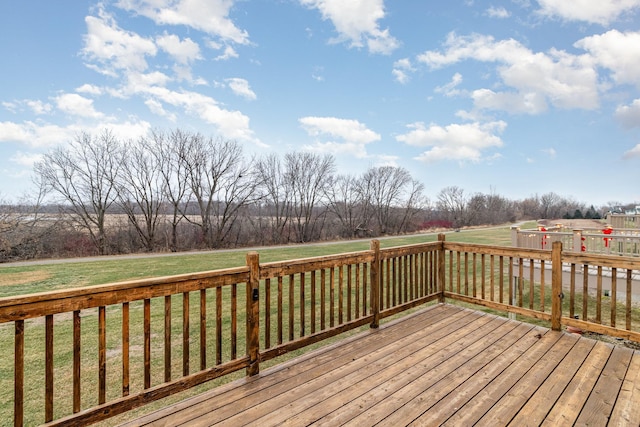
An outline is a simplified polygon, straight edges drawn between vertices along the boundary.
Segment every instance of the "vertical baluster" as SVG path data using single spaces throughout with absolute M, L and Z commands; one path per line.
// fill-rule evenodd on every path
M 311 313 L 310 311 L 311 330 L 311 334 L 315 333 L 316 329 L 316 313 L 317 309 L 316 304 L 316 270 L 310 272 L 311 284 L 310 282 L 311 290 L 311 300 L 310 304 Z
M 98 374 L 98 403 L 101 404 L 105 403 L 106 399 L 106 307 L 100 305 L 99 310 L 98 325 L 99 335 L 98 339 L 99 343 L 98 348 L 99 359 L 98 366 L 99 367 Z
M 481 263 L 480 267 L 481 275 L 481 299 L 485 300 L 486 298 L 486 256 L 483 252 L 483 254 L 481 254 Z
M 473 268 L 472 275 L 472 295 L 474 298 L 477 297 L 477 271 L 476 266 L 477 258 L 477 254 L 474 252 L 472 255 L 472 270 Z
M 392 293 L 391 270 L 391 263 L 390 259 L 386 259 L 385 262 L 380 262 L 381 266 L 387 266 L 385 267 L 386 280 L 385 278 L 386 285 L 386 308 L 390 308 L 392 303 L 392 299 L 391 300 Z M 395 296 L 395 291 L 393 291 L 393 295 Z M 384 306 L 379 308 L 381 309 L 385 308 Z M 380 287 L 384 289 L 385 287 Z M 395 304 L 394 300 L 393 304 Z
M 502 255 L 500 255 L 499 258 L 499 303 L 503 303 L 504 297 L 503 299 L 504 291 L 504 259 Z
M 222 363 L 222 287 L 217 285 L 216 290 L 216 364 L 218 365 Z
M 335 268 L 331 266 L 330 271 L 330 290 L 329 294 L 330 304 L 330 328 L 334 327 L 335 323 Z
M 514 284 L 510 281 L 512 281 L 514 276 L 513 265 L 513 257 L 509 257 L 508 272 L 509 288 L 508 299 L 509 297 L 508 304 L 512 306 L 515 302 L 514 298 Z
M 53 346 L 54 340 L 54 330 L 53 315 L 45 315 L 45 422 L 53 421 L 53 402 L 54 380 L 53 376 L 54 372 L 54 367 L 53 362 L 54 350 Z
M 576 265 L 571 263 L 570 282 L 570 316 L 572 319 L 575 315 L 575 299 L 576 277 Z
M 235 360 L 237 357 L 237 305 L 237 284 L 231 284 L 231 347 L 231 360 Z
M 321 299 L 320 326 L 321 330 L 324 330 L 326 325 L 326 269 L 322 269 L 320 273 L 321 291 Z
M 171 295 L 166 295 L 164 299 L 164 381 L 167 382 L 171 381 L 172 373 L 171 375 L 172 353 L 171 349 L 172 347 L 172 335 L 171 331 L 172 317 L 172 299 Z
M 294 317 L 295 309 L 294 286 L 295 278 L 293 274 L 289 274 L 289 298 L 288 317 L 289 321 L 288 323 L 289 341 L 294 341 Z
M 540 273 L 541 277 L 540 282 L 540 311 L 543 312 L 545 311 L 545 294 L 546 282 L 545 278 L 546 274 L 546 265 L 545 260 L 541 260 L 540 263 Z
M 200 370 L 206 369 L 206 353 L 207 349 L 206 330 L 207 329 L 206 324 L 207 317 L 206 314 L 206 289 L 201 289 L 200 292 Z
M 303 271 L 300 275 L 300 290 L 299 294 L 300 302 L 300 337 L 304 337 L 306 333 L 305 312 L 305 304 L 306 306 L 305 297 L 305 274 Z
M 352 265 L 350 264 L 348 265 L 347 266 L 347 305 L 346 309 L 347 313 L 347 321 L 351 321 L 352 305 Z
M 363 315 L 366 315 L 368 311 L 367 310 L 367 305 L 368 297 L 367 299 L 368 279 L 369 281 L 368 274 L 368 264 L 364 262 L 363 266 L 362 287 L 363 298 L 362 296 L 362 311 Z M 379 299 L 382 301 L 382 298 Z
M 632 270 L 627 268 L 626 287 L 626 329 L 631 331 L 631 316 L 632 288 Z
M 617 268 L 613 267 L 611 270 L 611 312 L 610 316 L 611 322 L 611 326 L 614 327 L 616 326 L 617 304 Z
M 519 258 L 519 264 L 518 285 L 518 305 L 519 307 L 523 307 L 523 292 L 524 288 L 523 269 L 524 260 L 521 258 Z
M 343 266 L 339 266 L 338 269 L 338 324 L 341 325 L 343 324 L 343 317 L 344 295 L 344 270 Z
M 533 310 L 534 304 L 534 294 L 535 290 L 534 285 L 534 272 L 535 268 L 533 259 L 530 259 L 529 266 L 529 307 L 532 311 Z
M 270 338 L 271 334 L 271 294 L 270 277 L 265 280 L 265 332 L 264 331 L 265 348 L 267 349 L 271 348 L 271 342 Z
M 597 284 L 596 307 L 596 323 L 601 323 L 602 300 L 602 266 L 598 266 L 597 269 L 597 279 L 596 277 Z
M 490 299 L 491 301 L 495 301 L 495 259 L 493 254 L 491 255 L 490 256 Z
M 150 299 L 144 299 L 144 368 L 144 388 L 147 389 L 151 387 L 151 332 Z
M 184 292 L 183 294 L 182 327 L 183 325 L 182 335 L 183 367 L 182 371 L 182 375 L 185 376 L 189 375 L 190 369 L 190 365 L 189 361 L 190 357 L 190 297 L 188 292 Z
M 15 320 L 14 365 L 14 426 L 22 426 L 24 422 L 24 320 Z
M 278 324 L 277 328 L 278 334 L 278 345 L 283 344 L 283 328 L 284 330 L 283 323 L 283 277 L 278 275 L 278 296 L 277 301 L 278 309 L 277 307 L 278 312 L 277 317 Z
M 130 391 L 130 314 L 129 302 L 124 302 L 122 305 L 122 396 L 128 396 Z
M 81 408 L 81 333 L 81 329 L 80 310 L 73 311 L 73 381 L 73 413 L 79 412 Z
M 360 263 L 355 264 L 355 318 L 359 318 L 360 316 L 360 272 L 361 268 L 360 267 Z
M 587 320 L 588 311 L 588 276 L 589 272 L 588 271 L 589 267 L 586 263 L 583 266 L 583 297 L 582 316 L 582 320 Z

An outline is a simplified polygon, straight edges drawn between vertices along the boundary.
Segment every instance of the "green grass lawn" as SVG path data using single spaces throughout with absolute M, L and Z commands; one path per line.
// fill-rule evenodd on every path
M 0 297 L 11 296 L 117 282 L 142 278 L 165 276 L 243 266 L 247 250 L 240 249 L 233 251 L 226 251 L 164 255 L 154 255 L 144 258 L 107 257 L 103 260 L 87 262 L 68 262 L 52 264 L 41 264 L 36 261 L 31 265 L 15 267 L 0 265 Z M 369 249 L 369 241 L 353 241 L 304 245 L 293 245 L 285 247 L 259 249 L 261 263 L 266 262 L 310 257 L 365 250 Z M 446 232 L 446 239 L 450 241 L 510 246 L 511 241 L 510 226 L 488 229 L 476 229 L 459 232 Z M 436 241 L 437 234 L 411 235 L 381 239 L 381 248 Z

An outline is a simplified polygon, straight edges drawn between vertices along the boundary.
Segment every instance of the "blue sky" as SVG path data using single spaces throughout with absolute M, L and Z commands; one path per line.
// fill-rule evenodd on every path
M 442 187 L 459 186 L 467 193 L 497 193 L 515 200 L 552 191 L 588 204 L 640 202 L 640 0 L 389 1 L 371 0 L 161 0 L 79 1 L 22 0 L 0 2 L 0 199 L 15 200 L 32 189 L 32 166 L 42 153 L 73 140 L 80 131 L 99 132 L 107 127 L 123 139 L 135 139 L 152 129 L 169 130 L 176 128 L 241 141 L 247 156 L 305 150 L 335 155 L 339 173 L 359 174 L 370 166 L 395 165 L 406 168 L 426 186 L 426 193 L 433 201 Z

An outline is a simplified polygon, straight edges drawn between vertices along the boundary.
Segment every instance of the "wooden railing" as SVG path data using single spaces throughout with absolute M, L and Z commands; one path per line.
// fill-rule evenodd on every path
M 431 301 L 459 301 L 551 322 L 552 329 L 560 330 L 562 324 L 640 341 L 637 280 L 640 264 L 638 258 L 610 257 L 563 252 L 558 241 L 552 251 L 445 242 L 443 234 L 437 242 L 382 249 L 374 239 L 368 251 L 261 264 L 257 252 L 249 253 L 244 267 L 0 299 L 0 348 L 3 364 L 13 361 L 0 378 L 0 398 L 13 403 L 14 424 L 80 425 L 93 423 L 234 372 L 246 370 L 245 375 L 257 375 L 261 363 L 291 351 L 366 325 L 376 329 L 382 319 Z
M 543 249 L 550 250 L 553 243 L 559 241 L 563 243 L 563 247 L 566 251 L 581 252 L 596 254 L 632 256 L 640 256 L 640 229 L 610 229 L 606 235 L 602 229 L 589 228 L 568 230 L 560 227 L 550 227 L 545 230 L 522 230 L 518 227 L 512 227 L 512 246 L 527 249 Z

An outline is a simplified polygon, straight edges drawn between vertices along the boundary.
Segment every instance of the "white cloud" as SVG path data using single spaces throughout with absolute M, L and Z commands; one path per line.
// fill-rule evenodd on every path
M 546 53 L 535 53 L 513 39 L 497 41 L 491 36 L 475 34 L 468 36 L 460 36 L 450 32 L 444 45 L 444 51 L 428 51 L 418 56 L 418 60 L 434 70 L 466 60 L 499 63 L 497 71 L 504 85 L 515 90 L 498 93 L 488 89 L 472 92 L 479 108 L 491 108 L 512 111 L 517 106 L 516 112 L 536 114 L 546 108 L 546 102 L 560 108 L 596 109 L 599 105 L 598 76 L 590 55 L 573 55 L 561 50 L 552 49 Z
M 486 15 L 492 18 L 504 19 L 510 17 L 511 13 L 503 7 L 494 7 L 492 6 L 485 11 Z
M 56 97 L 55 100 L 58 108 L 67 113 L 76 116 L 92 118 L 100 118 L 104 116 L 103 114 L 95 110 L 93 104 L 93 100 L 83 97 L 74 93 L 72 94 L 63 94 Z
M 174 58 L 179 64 L 188 64 L 194 61 L 202 58 L 200 54 L 200 49 L 198 44 L 189 38 L 182 40 L 176 35 L 168 34 L 165 31 L 164 35 L 157 37 L 156 40 L 157 45 Z
M 628 151 L 624 153 L 624 158 L 628 158 L 627 159 L 631 158 L 640 157 L 640 144 L 637 144 L 635 147 Z
M 66 127 L 62 127 L 55 125 L 45 124 L 41 124 L 30 121 L 26 121 L 22 123 L 8 122 L 0 122 L 0 141 L 9 142 L 17 142 L 32 147 L 49 147 L 69 140 L 81 129 L 73 126 Z
M 226 138 L 253 142 L 261 146 L 267 146 L 256 138 L 249 126 L 249 117 L 238 111 L 226 110 L 220 107 L 214 99 L 205 95 L 196 92 L 188 91 L 173 91 L 163 87 L 147 87 L 142 93 L 152 96 L 157 100 L 173 106 L 183 108 L 187 113 L 194 114 L 203 120 L 216 126 L 221 134 Z
M 150 18 L 158 25 L 184 25 L 207 33 L 225 40 L 240 44 L 249 44 L 249 36 L 247 32 L 238 28 L 229 17 L 229 12 L 236 2 L 235 0 L 120 0 L 116 6 Z
M 145 71 L 148 66 L 145 56 L 156 56 L 157 48 L 154 42 L 135 33 L 119 28 L 113 17 L 101 9 L 98 17 L 88 15 L 85 19 L 87 26 L 87 33 L 84 37 L 84 45 L 82 52 L 87 61 L 94 61 L 99 64 L 88 64 L 89 67 L 103 74 L 111 76 L 117 76 L 117 71 L 126 70 Z
M 412 130 L 405 134 L 396 136 L 396 140 L 416 147 L 432 147 L 420 155 L 416 159 L 425 162 L 432 162 L 442 160 L 453 160 L 478 162 L 492 158 L 493 156 L 484 157 L 483 153 L 487 150 L 503 146 L 503 140 L 497 135 L 503 132 L 507 125 L 502 120 L 488 123 L 451 124 L 444 127 L 432 124 L 427 127 L 422 121 L 406 126 Z
M 161 102 L 160 102 L 155 99 L 146 99 L 145 104 L 149 109 L 152 113 L 165 118 L 172 122 L 177 122 L 177 117 L 175 114 L 167 112 L 164 108 Z
M 620 106 L 616 109 L 615 114 L 616 118 L 621 122 L 623 126 L 627 128 L 640 127 L 640 99 L 636 99 L 629 105 Z
M 103 92 L 102 88 L 99 87 L 95 85 L 89 84 L 83 84 L 83 85 L 77 88 L 76 87 L 76 92 L 81 93 L 89 94 L 92 95 L 101 95 Z
M 11 156 L 10 161 L 24 167 L 32 168 L 35 163 L 39 162 L 42 158 L 42 154 L 38 153 L 27 153 L 18 151 Z
M 394 62 L 393 67 L 392 73 L 396 81 L 402 84 L 408 83 L 410 79 L 409 73 L 415 71 L 415 68 L 413 67 L 409 58 L 404 58 Z
M 371 53 L 389 54 L 400 46 L 398 40 L 391 36 L 388 29 L 380 29 L 378 21 L 385 16 L 383 0 L 351 0 L 347 2 L 343 0 L 300 0 L 301 5 L 317 9 L 321 12 L 323 20 L 330 20 L 339 34 L 332 42 L 343 42 L 348 41 L 352 47 L 362 47 L 366 46 Z
M 314 145 L 306 148 L 316 151 L 334 153 L 338 152 L 352 155 L 359 158 L 367 157 L 366 144 L 380 140 L 381 136 L 368 128 L 363 124 L 356 120 L 343 119 L 332 117 L 304 117 L 299 119 L 299 121 L 303 128 L 310 136 L 318 138 L 321 137 L 337 138 L 339 141 L 316 141 Z
M 214 59 L 218 61 L 223 60 L 228 60 L 232 58 L 237 58 L 240 56 L 239 55 L 234 48 L 230 46 L 226 46 L 223 53 Z
M 435 90 L 436 93 L 441 93 L 448 97 L 457 96 L 460 92 L 456 87 L 462 83 L 463 79 L 461 73 L 455 73 L 450 82 L 440 87 L 436 87 Z
M 250 87 L 249 83 L 247 80 L 240 78 L 230 78 L 225 80 L 228 83 L 229 87 L 236 95 L 241 96 L 249 100 L 256 100 L 257 96 Z
M 549 148 L 545 149 L 540 150 L 550 158 L 555 160 L 557 153 L 555 149 L 553 148 Z
M 576 47 L 581 48 L 589 52 L 597 65 L 611 70 L 613 80 L 619 84 L 633 84 L 640 87 L 640 32 L 629 32 L 623 33 L 616 30 L 612 30 L 603 34 L 587 37 L 575 43 Z
M 37 115 L 47 114 L 51 112 L 52 108 L 52 107 L 49 103 L 45 103 L 39 100 L 25 100 L 26 105 Z
M 540 6 L 539 13 L 546 16 L 553 17 L 558 17 L 567 21 L 582 21 L 604 25 L 608 25 L 619 18 L 622 14 L 634 12 L 640 8 L 640 0 L 600 0 L 596 1 L 590 0 L 537 0 Z

